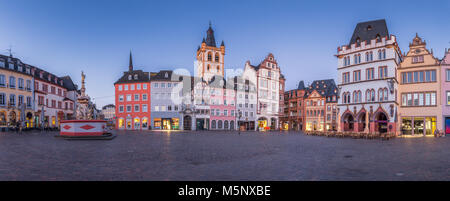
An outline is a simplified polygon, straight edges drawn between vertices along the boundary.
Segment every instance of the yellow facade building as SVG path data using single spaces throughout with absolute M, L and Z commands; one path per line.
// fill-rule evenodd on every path
M 442 111 L 441 93 L 440 86 L 441 81 L 439 60 L 433 56 L 433 53 L 426 48 L 426 43 L 417 35 L 409 45 L 410 49 L 398 68 L 397 75 L 400 83 L 398 87 L 398 98 L 400 105 L 398 112 L 398 117 L 401 124 L 399 127 L 400 134 L 408 136 L 432 136 L 437 128 L 442 128 L 442 122 L 440 118 Z
M 11 127 L 15 127 L 18 122 L 24 122 L 23 126 L 33 127 L 33 89 L 32 91 L 33 83 L 33 78 L 30 71 L 30 66 L 24 64 L 18 59 L 8 56 L 0 55 L 0 128 Z

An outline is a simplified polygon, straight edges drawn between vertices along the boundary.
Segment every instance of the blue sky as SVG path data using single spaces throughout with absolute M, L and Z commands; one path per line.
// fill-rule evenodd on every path
M 294 89 L 300 80 L 310 82 L 316 79 L 336 78 L 337 60 L 334 56 L 338 46 L 349 43 L 354 27 L 359 22 L 384 18 L 387 22 L 390 34 L 397 35 L 402 52 L 408 51 L 408 45 L 417 31 L 427 42 L 428 48 L 432 48 L 438 59 L 443 57 L 444 49 L 450 47 L 450 1 L 299 1 L 268 0 L 220 1 L 191 1 L 109 0 L 0 0 L 0 54 L 7 54 L 7 50 L 11 45 L 15 57 L 19 58 L 24 62 L 43 68 L 59 76 L 70 75 L 75 82 L 79 84 L 81 79 L 80 73 L 82 69 L 87 75 L 87 92 L 99 106 L 115 102 L 113 83 L 127 70 L 129 51 L 133 51 L 135 68 L 151 71 L 166 69 L 187 68 L 192 72 L 197 47 L 205 36 L 209 21 L 212 21 L 217 43 L 225 41 L 226 49 L 225 68 L 243 68 L 246 60 L 250 60 L 252 64 L 257 64 L 270 52 L 274 54 L 287 80 L 286 89 Z

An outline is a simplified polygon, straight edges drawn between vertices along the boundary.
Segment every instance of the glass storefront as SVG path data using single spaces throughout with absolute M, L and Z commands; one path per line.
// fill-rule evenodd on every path
M 118 121 L 118 128 L 124 128 L 124 119 L 122 118 L 121 117 Z
M 142 121 L 142 129 L 147 129 L 148 127 L 148 118 L 143 118 Z
M 154 129 L 169 130 L 179 130 L 180 128 L 179 118 L 155 118 L 153 127 Z
M 154 120 L 154 124 L 153 128 L 156 129 L 161 129 L 161 119 L 159 118 L 155 118 Z
M 172 129 L 177 130 L 179 129 L 179 118 L 172 118 Z
M 402 120 L 402 124 L 401 131 L 403 135 L 433 135 L 436 129 L 436 117 L 403 117 Z
M 423 134 L 424 132 L 424 118 L 422 117 L 414 117 L 414 134 L 418 134 L 416 135 Z
M 426 117 L 426 135 L 433 135 L 436 129 L 436 118 L 434 117 Z
M 402 125 L 401 130 L 402 128 L 402 134 L 407 135 L 411 135 L 412 133 L 412 118 L 408 117 L 404 118 L 402 118 Z

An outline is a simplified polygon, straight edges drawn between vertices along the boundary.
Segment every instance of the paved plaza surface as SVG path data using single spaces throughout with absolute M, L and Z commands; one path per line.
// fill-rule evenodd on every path
M 10 133 L 0 133 L 0 180 L 156 180 L 160 181 L 177 180 L 298 180 L 450 180 L 450 137 L 438 138 L 431 137 L 421 138 L 399 138 L 388 141 L 307 136 L 299 132 L 245 132 L 240 135 L 236 132 L 215 132 L 211 131 L 193 132 L 114 131 L 117 137 L 109 141 L 69 141 L 53 137 L 58 132 L 31 132 L 22 134 Z

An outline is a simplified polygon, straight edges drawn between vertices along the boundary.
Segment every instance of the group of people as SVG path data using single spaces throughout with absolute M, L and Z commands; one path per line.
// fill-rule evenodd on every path
M 434 133 L 434 137 L 445 137 L 445 136 L 444 132 L 442 132 L 438 129 L 436 129 Z

